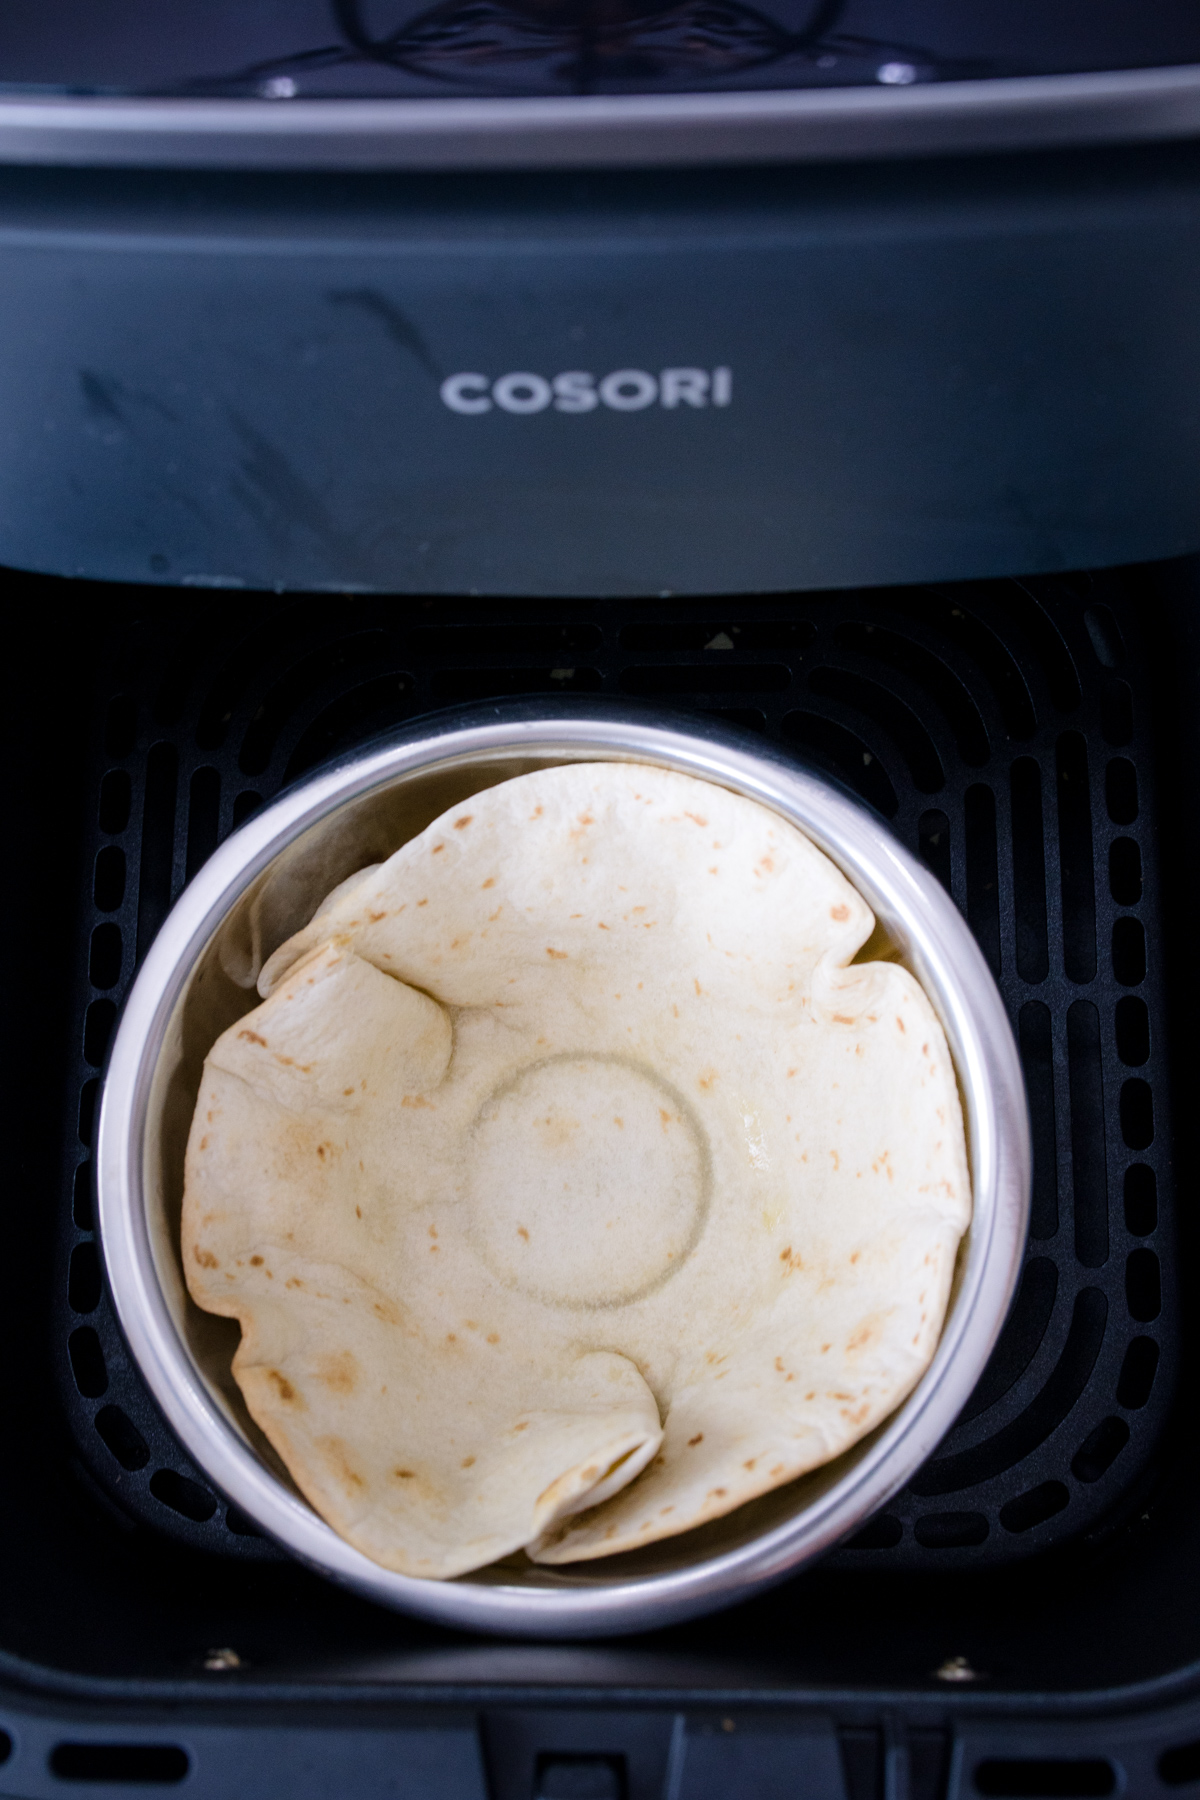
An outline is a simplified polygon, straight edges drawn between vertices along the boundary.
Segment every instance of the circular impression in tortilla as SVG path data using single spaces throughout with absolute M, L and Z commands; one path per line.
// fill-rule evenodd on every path
M 403 1574 L 450 1578 L 522 1548 L 537 1561 L 560 1564 L 628 1550 L 700 1524 L 837 1456 L 886 1417 L 914 1387 L 937 1343 L 970 1199 L 960 1100 L 944 1033 L 916 980 L 894 963 L 852 960 L 874 928 L 866 902 L 803 834 L 757 803 L 695 778 L 638 764 L 582 763 L 521 776 L 454 808 L 389 859 L 343 884 L 262 970 L 263 1004 L 220 1037 L 208 1057 L 187 1153 L 182 1249 L 193 1298 L 243 1327 L 233 1369 L 251 1411 L 317 1512 L 364 1554 Z

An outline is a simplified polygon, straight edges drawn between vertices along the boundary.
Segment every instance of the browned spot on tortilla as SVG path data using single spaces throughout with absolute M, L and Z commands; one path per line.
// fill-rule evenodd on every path
M 403 1108 L 435 1110 L 434 1104 L 421 1095 L 407 1095 L 402 1098 L 401 1104 Z
M 550 947 L 546 947 L 546 954 L 553 959 L 567 959 L 568 953 Z
M 356 1216 L 358 1219 L 362 1219 L 362 1212 L 361 1207 L 356 1205 L 355 1210 Z
M 343 1089 L 343 1096 L 350 1096 L 354 1094 L 355 1090 L 352 1086 Z
M 877 1328 L 874 1323 L 868 1322 L 855 1331 L 847 1342 L 847 1351 L 852 1351 L 860 1349 L 870 1343 L 877 1334 Z
M 249 1029 L 244 1029 L 238 1032 L 239 1039 L 248 1041 L 259 1045 L 262 1047 L 267 1047 L 267 1041 L 257 1033 Z
M 529 1231 L 523 1227 L 517 1227 L 517 1234 L 528 1243 L 530 1236 Z
M 533 820 L 543 815 L 543 807 L 539 804 L 530 816 Z
M 288 1279 L 285 1283 L 285 1287 L 289 1289 L 303 1289 L 305 1285 L 304 1281 L 300 1278 L 293 1277 Z
M 852 1253 L 849 1260 L 852 1265 L 857 1263 L 862 1253 L 857 1251 Z
M 896 1022 L 901 1032 L 906 1034 L 906 1028 L 902 1019 L 898 1014 L 896 1017 Z
M 490 877 L 481 884 L 481 889 L 485 890 L 494 887 L 495 883 L 495 877 Z
M 834 921 L 843 922 L 849 919 L 850 915 L 849 907 L 844 903 L 840 903 L 830 908 L 830 916 Z
M 606 923 L 602 922 L 598 922 L 598 929 L 602 929 L 607 931 L 611 929 Z
M 683 816 L 690 819 L 702 828 L 706 828 L 708 821 L 703 816 L 690 812 L 685 812 Z
M 326 1154 L 326 1145 L 322 1144 L 317 1146 L 316 1153 L 319 1158 L 323 1160 Z
M 723 1487 L 719 1487 L 709 1491 L 708 1497 L 726 1497 L 727 1490 Z
M 193 1252 L 195 1260 L 202 1267 L 214 1269 L 219 1267 L 218 1259 L 209 1251 L 196 1246 Z
M 444 843 L 439 842 L 439 843 L 431 848 L 431 855 L 441 853 L 445 847 Z
M 258 1267 L 262 1266 L 264 1260 L 261 1255 L 256 1254 L 251 1256 L 249 1260 L 252 1267 Z
M 316 1379 L 333 1392 L 348 1394 L 354 1391 L 358 1381 L 359 1369 L 357 1361 L 352 1352 L 348 1350 L 321 1358 L 316 1370 Z
M 386 910 L 378 912 L 368 912 L 368 918 L 370 922 L 380 922 L 388 916 Z
M 345 1486 L 361 1489 L 366 1485 L 363 1479 L 354 1469 L 348 1460 L 347 1447 L 341 1439 L 336 1437 L 325 1437 L 318 1440 L 318 1446 L 326 1462 Z
M 435 1243 L 429 1246 L 431 1253 L 437 1253 L 441 1247 Z
M 205 1150 L 208 1146 L 209 1139 L 207 1133 L 201 1140 L 199 1147 L 201 1151 Z
M 415 1478 L 415 1472 L 408 1469 L 396 1468 L 393 1472 L 394 1477 L 400 1480 L 406 1480 Z
M 275 1384 L 280 1399 L 286 1403 L 292 1403 L 297 1397 L 296 1392 L 292 1384 L 277 1370 L 273 1369 L 268 1371 L 268 1379 Z
M 703 990 L 699 981 L 698 978 L 694 978 L 694 986 L 696 994 L 699 996 L 703 994 Z
M 832 1017 L 834 1021 L 840 1023 L 848 1025 L 853 1025 L 857 1022 L 854 1017 L 845 1015 L 838 1013 L 833 1013 Z
M 703 1441 L 703 1433 L 700 1433 L 688 1440 L 688 1447 L 694 1447 Z
M 474 815 L 464 815 L 455 822 L 454 829 L 460 831 L 466 828 L 472 821 Z
M 752 1470 L 755 1468 L 757 1459 L 752 1458 L 744 1462 L 743 1466 L 748 1470 Z
M 703 1070 L 698 1077 L 698 1084 L 701 1088 L 706 1090 L 710 1088 L 718 1077 L 718 1072 L 710 1066 Z
M 780 1260 L 786 1262 L 790 1260 L 792 1252 L 791 1251 L 791 1246 L 787 1246 L 782 1251 L 780 1255 Z
M 528 1428 L 528 1421 L 520 1421 L 513 1428 L 515 1432 L 519 1432 Z
M 464 1469 L 471 1468 L 475 1463 L 476 1459 L 473 1455 L 464 1458 L 460 1466 Z
M 495 1344 L 499 1342 L 499 1333 L 489 1333 L 486 1340 L 490 1344 Z
M 424 906 L 428 904 L 428 898 L 423 898 L 416 903 L 418 908 Z
M 764 870 L 769 873 L 774 871 L 774 864 L 773 859 L 769 856 L 763 856 L 755 867 Z

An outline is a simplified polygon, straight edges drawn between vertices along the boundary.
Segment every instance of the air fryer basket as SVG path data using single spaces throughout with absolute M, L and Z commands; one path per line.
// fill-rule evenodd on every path
M 160 593 L 6 576 L 29 646 L 10 664 L 5 1079 L 0 1083 L 16 1165 L 2 1219 L 10 1302 L 0 1313 L 5 1358 L 0 1721 L 15 1745 L 3 1787 L 27 1795 L 142 1777 L 224 1794 L 236 1766 L 287 1767 L 294 1794 L 354 1767 L 356 1792 L 385 1794 L 401 1761 L 414 1792 L 528 1799 L 562 1760 L 587 1756 L 630 1796 L 701 1793 L 699 1770 L 768 1769 L 779 1743 L 813 1792 L 935 1800 L 957 1792 L 1161 1792 L 1200 1777 L 1200 1615 L 1191 1603 L 1200 1561 L 1189 1394 L 1193 1355 L 1176 1306 L 1176 1277 L 1194 1265 L 1193 1233 L 1172 1214 L 1170 1090 L 1192 1076 L 1189 892 L 1195 889 L 1196 569 L 1168 565 L 1101 576 L 736 600 L 549 603 Z M 1038 1155 L 1033 1234 L 1014 1314 L 968 1412 L 915 1482 L 849 1547 L 774 1593 L 719 1617 L 623 1644 L 542 1648 L 480 1641 L 378 1611 L 289 1563 L 224 1508 L 180 1452 L 131 1370 L 98 1276 L 87 1149 L 104 1052 L 122 992 L 173 897 L 231 825 L 305 769 L 401 719 L 466 698 L 567 691 L 632 693 L 736 717 L 847 779 L 945 879 L 994 966 L 1026 1056 Z
M 1159 970 L 1147 966 L 1145 918 L 1155 904 L 1155 843 L 1143 831 L 1153 778 L 1129 679 L 1140 672 L 1110 595 L 1046 581 L 979 588 L 742 601 L 701 616 L 677 603 L 573 605 L 566 619 L 544 605 L 504 620 L 496 601 L 461 607 L 373 601 L 264 602 L 250 629 L 214 633 L 211 655 L 200 662 L 193 629 L 159 635 L 155 723 L 146 744 L 127 685 L 108 695 L 97 804 L 88 1005 L 83 1023 L 80 1106 L 87 1111 L 123 987 L 176 893 L 229 824 L 326 755 L 434 704 L 515 691 L 622 693 L 710 707 L 839 774 L 890 822 L 953 891 L 1004 990 L 1025 1063 L 1037 1149 L 1031 1245 L 1007 1334 L 958 1426 L 905 1492 L 841 1554 L 878 1566 L 992 1566 L 1076 1535 L 1108 1510 L 1145 1464 L 1169 1399 L 1175 1360 L 1174 1300 L 1158 1254 L 1172 1229 L 1164 1094 L 1157 1079 Z M 100 1287 L 94 1237 L 77 1223 L 66 1239 L 67 1398 L 86 1462 L 146 1522 L 241 1555 L 250 1540 L 165 1433 L 128 1363 L 108 1378 L 114 1330 Z M 91 1174 L 83 1147 L 69 1178 L 90 1204 Z M 117 895 L 118 859 L 129 872 Z

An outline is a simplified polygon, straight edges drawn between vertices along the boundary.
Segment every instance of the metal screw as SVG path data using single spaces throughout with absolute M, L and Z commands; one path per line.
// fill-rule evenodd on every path
M 980 1679 L 980 1672 L 976 1671 L 965 1656 L 960 1655 L 946 1658 L 934 1672 L 936 1679 L 952 1683 L 968 1683 Z
M 209 1649 L 205 1654 L 202 1663 L 204 1670 L 214 1672 L 225 1672 L 239 1669 L 246 1666 L 238 1653 L 230 1647 Z

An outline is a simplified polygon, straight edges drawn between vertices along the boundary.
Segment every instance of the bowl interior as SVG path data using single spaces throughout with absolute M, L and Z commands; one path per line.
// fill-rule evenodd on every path
M 635 761 L 678 767 L 666 756 L 580 746 L 577 754 L 557 746 L 552 753 L 515 755 L 509 750 L 448 755 L 395 776 L 371 791 L 346 801 L 291 841 L 239 895 L 187 974 L 168 1024 L 150 1090 L 145 1142 L 144 1189 L 148 1231 L 163 1298 L 188 1356 L 227 1425 L 293 1495 L 300 1497 L 285 1467 L 249 1414 L 229 1368 L 240 1337 L 239 1325 L 197 1308 L 185 1287 L 180 1248 L 184 1155 L 205 1056 L 221 1032 L 260 1003 L 255 983 L 264 962 L 313 912 L 332 887 L 366 866 L 383 860 L 449 809 L 490 786 L 541 768 L 580 760 Z M 895 1416 L 835 1461 L 702 1527 L 636 1552 L 558 1570 L 529 1563 L 521 1553 L 458 1581 L 539 1589 L 592 1588 L 672 1572 L 737 1549 L 794 1518 L 844 1478 Z M 880 922 L 860 959 L 894 958 L 922 976 L 902 926 Z M 979 1187 L 971 1098 L 959 1071 L 974 1186 Z M 962 1242 L 948 1319 L 958 1303 L 973 1240 L 970 1231 Z M 877 900 L 857 871 L 852 878 L 870 904 Z M 926 980 L 925 989 L 939 1013 L 937 992 Z

